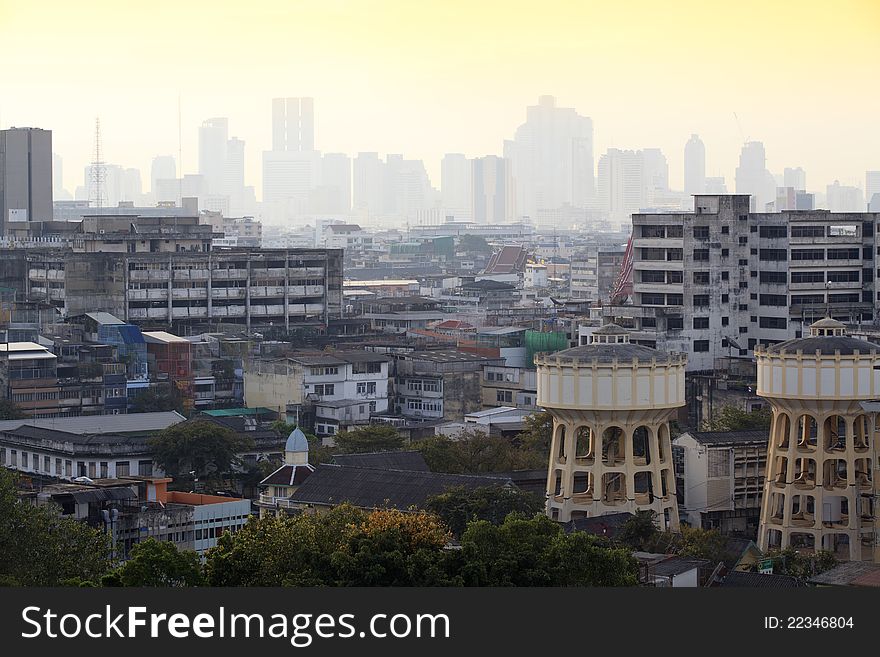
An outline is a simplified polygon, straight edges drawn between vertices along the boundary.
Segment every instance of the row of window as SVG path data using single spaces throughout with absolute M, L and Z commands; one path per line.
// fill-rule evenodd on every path
M 679 271 L 647 270 L 641 270 L 641 282 L 646 283 L 673 284 L 681 284 L 683 281 L 683 273 Z
M 407 392 L 433 392 L 437 393 L 442 392 L 442 380 L 438 379 L 408 379 L 406 384 Z
M 442 412 L 443 408 L 442 401 L 438 400 L 410 399 L 407 399 L 407 409 L 413 411 L 421 411 Z
M 12 449 L 8 450 L 8 462 L 7 459 L 7 449 L 0 447 L 0 465 L 7 465 L 58 476 L 74 477 L 73 461 L 54 458 L 54 471 L 52 457 L 43 455 L 42 460 L 39 454 Z M 109 462 L 91 462 L 77 461 L 76 466 L 76 476 L 87 476 L 91 478 L 109 478 Z M 127 476 L 131 475 L 131 461 L 116 461 L 115 466 L 115 477 Z M 138 476 L 153 476 L 153 462 L 149 460 L 138 461 Z

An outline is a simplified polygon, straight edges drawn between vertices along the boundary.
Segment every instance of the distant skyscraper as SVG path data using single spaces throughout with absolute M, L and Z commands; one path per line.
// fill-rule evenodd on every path
M 372 217 L 381 214 L 383 207 L 384 163 L 375 152 L 362 152 L 357 155 L 353 162 L 353 208 L 357 213 L 367 217 Z
M 8 223 L 23 221 L 50 221 L 53 217 L 53 176 L 52 131 L 35 128 L 11 128 L 7 130 L 0 130 L 0 234 L 6 234 Z
M 473 209 L 471 214 L 474 221 L 483 224 L 500 224 L 510 222 L 516 218 L 515 201 L 515 194 L 511 172 L 510 162 L 504 158 L 491 155 L 472 160 L 472 185 Z
M 602 208 L 609 212 L 612 219 L 620 223 L 625 223 L 631 215 L 646 205 L 647 193 L 643 153 L 639 151 L 612 149 L 600 157 L 598 164 L 598 198 Z
M 724 194 L 728 194 L 726 183 L 724 177 L 707 177 L 705 180 L 705 193 L 715 195 Z
M 869 211 L 876 212 L 880 211 L 880 171 L 866 171 L 866 183 L 865 190 L 866 200 L 869 207 Z
M 706 179 L 705 170 L 706 164 L 705 147 L 703 142 L 697 134 L 692 134 L 685 146 L 684 151 L 684 190 L 687 195 L 702 194 L 706 192 Z
M 415 220 L 419 212 L 433 206 L 434 191 L 432 187 L 423 162 L 419 160 L 407 160 L 400 154 L 387 154 L 384 170 L 383 192 L 384 190 L 383 209 L 384 213 L 390 217 L 397 217 L 410 221 Z
M 174 157 L 170 155 L 162 155 L 153 158 L 151 166 L 151 193 L 155 198 L 155 200 L 171 200 L 169 199 L 161 199 L 157 197 L 158 187 L 157 180 L 173 180 L 177 178 L 176 162 Z
M 272 103 L 272 151 L 263 151 L 263 202 L 271 204 L 267 211 L 268 216 L 277 221 L 284 221 L 309 212 L 323 204 L 314 198 L 321 193 L 316 191 L 321 184 L 322 160 L 320 153 L 315 151 L 314 134 L 314 107 L 312 98 L 275 98 Z
M 667 192 L 669 188 L 668 181 L 668 164 L 665 156 L 660 149 L 654 148 L 646 148 L 641 151 L 645 190 L 645 201 L 647 205 L 653 206 L 655 202 L 655 195 L 661 194 Z
M 223 182 L 219 194 L 228 198 L 228 208 L 229 216 L 240 216 L 245 213 L 245 204 L 244 200 L 245 190 L 244 180 L 245 176 L 245 142 L 237 137 L 233 137 L 227 141 L 226 150 L 226 160 L 224 165 Z
M 591 119 L 580 115 L 572 108 L 558 108 L 553 96 L 541 96 L 538 105 L 527 107 L 527 121 L 517 128 L 514 138 L 505 142 L 504 155 L 510 162 L 517 195 L 517 212 L 534 218 L 539 210 L 554 210 L 563 206 L 586 207 L 588 199 L 594 197 L 593 125 Z
M 806 191 L 806 175 L 804 169 L 800 167 L 795 168 L 785 168 L 783 175 L 783 186 L 787 188 L 791 188 L 795 190 Z
M 228 118 L 213 118 L 204 121 L 199 129 L 199 172 L 205 179 L 209 194 L 216 195 L 222 194 L 227 155 L 228 129 Z
M 762 143 L 753 141 L 744 144 L 740 156 L 739 165 L 736 170 L 736 194 L 751 194 L 751 211 L 763 212 L 767 204 L 775 202 L 776 188 L 776 181 L 767 169 L 765 151 Z
M 123 201 L 137 204 L 141 202 L 142 188 L 140 171 L 135 168 L 125 168 L 115 164 L 103 163 L 102 203 L 104 207 L 109 208 L 117 207 Z M 94 180 L 93 165 L 89 165 L 84 168 L 84 184 L 82 188 L 83 192 L 89 189 L 90 182 Z
M 826 187 L 826 199 L 827 209 L 833 212 L 865 212 L 865 203 L 862 190 L 857 187 L 851 186 L 840 185 L 839 181 L 835 181 L 833 184 Z
M 320 184 L 321 162 L 321 154 L 314 151 L 264 151 L 263 156 L 263 201 L 268 203 L 289 202 L 284 214 L 288 217 L 292 215 L 305 213 L 308 209 L 308 202 L 312 191 Z
M 351 210 L 352 163 L 348 155 L 341 153 L 327 153 L 322 156 L 321 169 L 321 180 L 319 190 L 319 212 L 326 214 L 348 214 Z
M 472 162 L 462 154 L 456 153 L 451 153 L 444 156 L 441 163 L 441 204 L 444 211 L 459 220 L 472 218 L 472 208 L 475 192 L 472 188 Z
M 314 103 L 312 98 L 275 98 L 273 102 L 272 134 L 273 138 L 272 151 L 311 151 L 315 149 L 314 128 Z

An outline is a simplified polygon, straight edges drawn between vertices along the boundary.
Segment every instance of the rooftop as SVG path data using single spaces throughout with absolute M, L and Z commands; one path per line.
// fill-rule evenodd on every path
M 720 585 L 722 587 L 761 588 L 791 588 L 803 586 L 796 577 L 772 574 L 764 574 L 752 572 L 731 571 L 724 578 Z
M 383 469 L 331 464 L 321 464 L 291 498 L 294 503 L 333 506 L 347 502 L 357 507 L 369 509 L 389 507 L 404 510 L 423 507 L 428 498 L 455 487 L 477 488 L 485 486 L 509 484 L 510 480 L 502 477 L 459 475 L 416 471 Z
M 84 313 L 85 316 L 93 320 L 98 324 L 103 325 L 109 325 L 124 324 L 125 322 L 110 313 L 101 311 L 92 312 Z
M 0 421 L 0 431 L 13 431 L 24 426 L 76 435 L 125 434 L 141 434 L 159 431 L 185 420 L 183 416 L 174 411 L 157 412 L 52 418 L 8 420 Z
M 169 343 L 183 343 L 190 344 L 189 341 L 182 337 L 163 331 L 148 331 L 143 333 L 145 340 L 150 343 L 166 344 Z
M 358 453 L 354 454 L 337 454 L 333 456 L 333 462 L 338 465 L 371 468 L 378 469 L 429 472 L 429 468 L 421 453 L 417 451 L 390 451 L 386 452 Z
M 762 430 L 743 430 L 741 431 L 691 431 L 685 432 L 682 436 L 689 436 L 699 443 L 708 446 L 717 445 L 758 444 L 767 445 L 769 435 L 768 431 Z
M 438 363 L 459 362 L 474 362 L 494 360 L 482 355 L 456 350 L 427 350 L 423 351 L 415 351 L 404 355 L 407 359 L 414 360 L 430 361 Z
M 315 471 L 315 466 L 308 464 L 284 464 L 260 482 L 261 486 L 275 485 L 276 486 L 292 486 L 301 484 Z
M 548 356 L 550 360 L 557 359 L 564 361 L 571 361 L 575 360 L 586 361 L 596 360 L 600 362 L 610 363 L 616 360 L 629 362 L 635 359 L 648 362 L 655 360 L 659 363 L 670 362 L 670 356 L 665 352 L 637 344 L 627 343 L 594 343 L 594 344 L 579 346 L 557 352 Z
M 876 587 L 880 586 L 880 565 L 872 562 L 856 561 L 842 562 L 835 567 L 811 578 L 809 582 L 816 585 L 839 586 L 865 586 Z

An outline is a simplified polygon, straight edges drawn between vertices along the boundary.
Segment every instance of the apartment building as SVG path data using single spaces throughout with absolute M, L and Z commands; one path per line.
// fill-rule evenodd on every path
M 578 251 L 571 257 L 570 264 L 569 294 L 572 298 L 581 299 L 597 300 L 599 296 L 598 263 L 598 248 L 587 248 Z
M 723 533 L 740 532 L 756 537 L 762 501 L 767 457 L 767 431 L 730 431 L 726 432 L 685 432 L 673 440 L 673 450 L 676 456 L 676 476 L 683 494 L 680 498 L 682 517 L 692 526 L 708 529 L 719 528 Z
M 321 352 L 296 354 L 276 359 L 252 359 L 245 364 L 244 381 L 244 395 L 248 407 L 264 407 L 297 416 L 297 423 L 314 429 L 317 436 L 331 436 L 353 425 L 369 423 L 371 416 L 378 414 L 387 414 L 389 410 L 389 386 L 390 358 L 380 354 L 362 351 L 339 351 L 330 353 Z
M 23 412 L 32 417 L 50 417 L 58 414 L 60 391 L 57 369 L 57 357 L 45 347 L 32 342 L 12 342 L 0 344 L 0 398 L 7 399 L 19 406 Z
M 432 350 L 396 354 L 395 373 L 395 409 L 398 414 L 410 419 L 421 421 L 438 420 L 463 421 L 465 415 L 482 410 L 481 380 L 484 366 L 502 366 L 505 362 L 503 357 L 489 357 L 457 350 Z
M 0 467 L 6 467 L 28 475 L 48 476 L 68 480 L 78 477 L 101 479 L 135 476 L 160 476 L 164 474 L 153 459 L 153 449 L 150 442 L 153 435 L 186 419 L 175 411 L 54 418 L 32 418 L 0 421 Z M 227 417 L 205 415 L 202 419 L 220 424 L 239 432 L 247 432 L 254 441 L 254 448 L 238 455 L 247 463 L 253 463 L 262 458 L 279 458 L 283 442 L 273 430 L 259 430 L 255 422 L 233 422 Z
M 875 298 L 874 277 L 876 254 L 875 225 L 880 218 L 878 213 L 834 213 L 822 210 L 750 213 L 748 195 L 708 195 L 695 197 L 694 213 L 633 214 L 634 267 L 632 305 L 606 307 L 603 314 L 634 331 L 634 341 L 668 351 L 688 353 L 688 371 L 714 370 L 716 359 L 723 357 L 748 357 L 756 344 L 771 344 L 803 335 L 804 327 L 828 312 L 839 320 L 856 323 L 873 321 L 880 299 Z
M 53 503 L 58 508 L 61 515 L 106 531 L 111 534 L 113 552 L 116 559 L 127 560 L 133 546 L 149 538 L 174 543 L 178 548 L 194 550 L 200 554 L 217 545 L 217 540 L 227 531 L 234 533 L 246 523 L 251 513 L 251 500 L 166 490 L 171 478 L 126 476 L 112 479 L 99 479 L 90 484 L 78 483 L 64 483 L 48 485 L 32 496 L 35 504 Z
M 255 327 L 322 327 L 341 316 L 342 292 L 342 250 L 329 249 L 280 249 L 214 248 L 211 241 L 220 235 L 209 225 L 199 223 L 199 217 L 129 216 L 85 216 L 68 249 L 29 249 L 26 255 L 25 281 L 13 281 L 20 294 L 32 300 L 44 300 L 67 316 L 96 311 L 106 311 L 126 322 L 155 326 L 195 326 L 221 323 Z
M 483 367 L 481 386 L 482 405 L 484 409 L 503 407 L 513 407 L 518 409 L 537 410 L 537 383 L 536 370 L 523 367 L 516 367 L 491 365 Z

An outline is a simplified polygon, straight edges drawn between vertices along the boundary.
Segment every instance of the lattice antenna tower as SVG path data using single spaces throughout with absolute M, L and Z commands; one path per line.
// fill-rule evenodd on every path
M 104 196 L 104 188 L 106 177 L 105 163 L 102 159 L 101 148 L 100 117 L 96 117 L 95 122 L 95 142 L 94 157 L 91 164 L 90 175 L 90 200 L 99 213 L 103 207 L 105 199 Z

